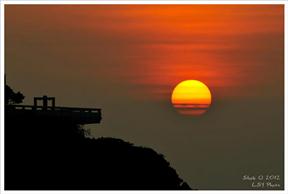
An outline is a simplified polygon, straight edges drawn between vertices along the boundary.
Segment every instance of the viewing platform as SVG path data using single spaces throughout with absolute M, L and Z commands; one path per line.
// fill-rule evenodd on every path
M 37 119 L 56 119 L 60 120 L 73 122 L 79 124 L 89 124 L 100 123 L 101 119 L 101 109 L 97 108 L 88 108 L 66 107 L 61 107 L 55 106 L 55 97 L 50 97 L 45 96 L 41 97 L 34 97 L 34 105 L 8 105 L 5 107 L 5 111 L 8 116 L 19 117 L 29 117 Z M 42 102 L 42 106 L 38 106 L 38 101 Z M 48 106 L 48 102 L 52 102 L 50 106 Z

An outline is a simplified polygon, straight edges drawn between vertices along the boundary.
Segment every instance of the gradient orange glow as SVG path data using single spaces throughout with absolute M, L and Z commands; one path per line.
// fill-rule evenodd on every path
M 45 70 L 56 69 L 53 74 L 57 79 L 62 80 L 62 75 L 67 73 L 67 68 L 72 81 L 75 77 L 79 77 L 78 83 L 83 82 L 80 78 L 88 78 L 99 80 L 104 79 L 103 83 L 110 83 L 119 87 L 119 83 L 132 88 L 131 92 L 124 91 L 124 95 L 151 100 L 169 100 L 174 83 L 184 80 L 192 79 L 200 80 L 207 84 L 212 91 L 214 99 L 241 99 L 252 96 L 262 95 L 268 85 L 276 90 L 284 86 L 272 83 L 283 83 L 283 76 L 278 76 L 284 60 L 283 53 L 284 43 L 284 21 L 282 5 L 127 5 L 59 5 L 55 6 L 37 5 L 29 6 L 25 5 L 10 5 L 5 12 L 7 25 L 5 34 L 9 34 L 7 48 L 7 58 L 11 57 L 10 63 L 15 63 L 21 68 L 25 65 L 33 70 L 24 70 L 29 75 L 36 70 L 45 68 Z M 17 50 L 21 50 L 16 57 L 14 44 L 17 45 Z M 35 73 L 32 83 L 39 80 Z M 44 80 L 51 78 L 46 76 Z M 26 75 L 22 72 L 20 76 Z M 268 77 L 272 79 L 262 79 Z
M 176 86 L 172 92 L 171 101 L 173 105 L 180 114 L 198 116 L 204 114 L 207 110 L 211 104 L 212 98 L 211 93 L 208 87 L 203 83 L 199 81 L 195 80 L 185 80 L 187 81 L 183 81 Z
M 192 188 L 211 190 L 232 189 L 251 190 L 251 184 L 244 184 L 240 179 L 243 175 L 243 169 L 251 174 L 270 171 L 283 177 L 284 106 L 285 54 L 284 28 L 285 4 L 199 4 L 109 5 L 51 5 L 5 4 L 5 72 L 8 84 L 16 91 L 24 92 L 24 104 L 33 104 L 33 97 L 45 94 L 56 96 L 57 104 L 65 106 L 98 107 L 103 108 L 103 118 L 99 127 L 91 124 L 91 137 L 97 138 L 102 136 L 122 138 L 140 145 L 151 146 L 164 154 Z M 185 106 L 174 98 L 174 105 L 171 95 L 177 84 L 185 80 L 198 80 L 207 85 L 213 96 L 210 106 L 205 105 L 209 99 L 201 98 L 197 104 L 188 100 Z M 279 183 L 281 187 L 285 184 L 282 179 Z

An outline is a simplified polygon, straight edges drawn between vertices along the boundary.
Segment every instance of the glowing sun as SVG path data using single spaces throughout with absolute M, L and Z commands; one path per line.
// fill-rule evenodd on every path
M 171 100 L 172 103 L 176 110 L 181 114 L 186 115 L 199 116 L 203 114 L 207 111 L 211 104 L 212 99 L 210 90 L 209 89 L 205 84 L 199 81 L 195 80 L 186 80 L 181 82 L 180 82 L 174 89 L 172 93 Z

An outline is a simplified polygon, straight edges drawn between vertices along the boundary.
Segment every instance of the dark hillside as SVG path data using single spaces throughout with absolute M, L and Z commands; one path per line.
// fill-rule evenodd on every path
M 52 118 L 38 117 L 31 115 L 23 115 L 20 117 L 11 109 L 11 105 L 6 105 L 5 110 L 5 189 L 12 190 L 72 190 L 76 189 L 83 190 L 123 189 L 128 190 L 163 190 L 190 189 L 190 187 L 178 176 L 176 172 L 162 156 L 149 148 L 135 146 L 132 144 L 119 139 L 109 138 L 90 139 L 83 136 L 84 132 L 78 124 L 70 120 L 66 120 L 59 117 Z

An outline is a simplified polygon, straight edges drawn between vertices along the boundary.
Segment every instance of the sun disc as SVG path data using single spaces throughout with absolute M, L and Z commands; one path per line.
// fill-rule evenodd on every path
M 187 80 L 180 82 L 174 89 L 171 96 L 171 101 L 174 107 L 180 114 L 187 115 L 198 116 L 203 114 L 207 111 L 211 104 L 212 100 L 211 92 L 210 91 L 208 87 L 203 83 L 197 80 Z

